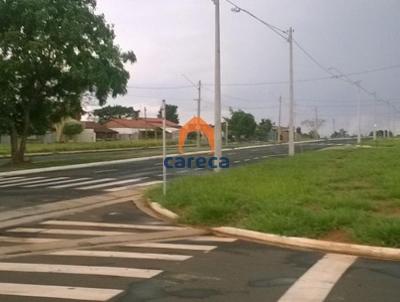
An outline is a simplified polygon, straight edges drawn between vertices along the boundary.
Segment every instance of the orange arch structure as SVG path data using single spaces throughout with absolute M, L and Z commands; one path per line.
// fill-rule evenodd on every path
M 214 152 L 214 129 L 203 120 L 198 117 L 194 117 L 182 127 L 180 131 L 179 140 L 179 145 L 178 143 L 180 153 L 184 153 L 184 147 L 186 139 L 189 133 L 200 131 L 201 133 L 207 137 L 210 147 L 212 152 Z

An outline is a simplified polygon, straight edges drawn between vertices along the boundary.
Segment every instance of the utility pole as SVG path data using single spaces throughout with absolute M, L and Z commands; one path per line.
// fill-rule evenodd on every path
M 332 120 L 332 128 L 334 134 L 336 131 L 336 122 L 334 117 Z
M 280 95 L 279 102 L 279 111 L 278 122 L 277 143 L 280 144 L 281 142 L 281 125 L 282 109 L 282 98 Z
M 357 142 L 360 146 L 361 142 L 361 90 L 360 81 L 358 81 L 357 80 L 356 85 L 358 88 L 358 100 L 357 111 L 358 127 Z
M 294 127 L 294 85 L 293 64 L 293 31 L 292 27 L 290 27 L 289 32 L 288 41 L 290 45 L 290 69 L 289 67 L 290 75 L 290 98 L 289 119 L 289 152 L 289 156 L 294 156 L 295 152 L 294 141 L 294 131 L 293 133 Z
M 315 107 L 315 120 L 314 124 L 315 122 L 314 133 L 315 131 L 314 136 L 315 137 L 313 138 L 318 139 L 318 131 L 319 127 L 318 122 L 319 124 L 318 111 L 318 107 Z
M 219 165 L 219 161 L 222 156 L 222 148 L 221 109 L 221 59 L 220 36 L 220 0 L 213 0 L 215 7 L 215 101 L 215 119 L 214 124 L 215 148 L 215 154 L 214 154 L 217 159 L 215 163 L 218 168 L 215 169 L 216 173 L 220 171 Z
M 163 120 L 162 124 L 163 130 L 163 195 L 166 196 L 167 176 L 167 172 L 166 167 L 164 163 L 166 156 L 166 102 L 164 99 L 162 102 L 162 116 Z
M 375 91 L 373 94 L 374 95 L 374 99 L 373 114 L 374 121 L 373 122 L 373 140 L 376 141 L 377 139 L 377 120 L 376 115 L 377 105 L 376 107 L 377 99 L 377 95 Z
M 145 132 L 145 138 L 146 140 L 148 135 L 147 130 L 147 109 L 148 108 L 144 107 L 144 113 L 145 127 L 146 125 Z
M 201 106 L 202 88 L 202 83 L 203 82 L 199 81 L 198 87 L 198 91 L 197 108 L 197 116 L 199 120 L 201 116 Z M 201 147 L 200 146 L 200 144 L 201 136 L 200 129 L 198 129 L 197 132 L 197 148 Z
M 225 123 L 225 141 L 227 147 L 229 143 L 229 123 L 227 120 Z

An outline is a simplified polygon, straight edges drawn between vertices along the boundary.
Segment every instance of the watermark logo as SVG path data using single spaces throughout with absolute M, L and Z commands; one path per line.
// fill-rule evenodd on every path
M 221 168 L 229 168 L 230 163 L 228 158 L 224 157 L 218 158 L 214 156 L 208 157 L 201 156 L 197 157 L 187 157 L 179 156 L 177 157 L 166 157 L 164 161 L 164 166 L 169 169 L 176 168 L 208 168 L 212 169 Z M 178 145 L 179 153 L 183 154 L 185 142 L 189 134 L 195 132 L 199 132 L 203 134 L 207 139 L 210 146 L 210 150 L 213 155 L 215 149 L 214 142 L 214 129 L 202 119 L 199 117 L 194 117 L 182 127 L 180 131 L 179 140 Z

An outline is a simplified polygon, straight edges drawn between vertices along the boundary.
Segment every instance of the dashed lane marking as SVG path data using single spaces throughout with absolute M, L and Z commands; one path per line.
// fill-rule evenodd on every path
M 4 188 L 8 187 L 19 186 L 37 184 L 41 184 L 45 183 L 47 184 L 50 182 L 59 181 L 69 179 L 68 177 L 57 177 L 59 178 L 45 179 L 44 179 L 32 181 L 31 180 L 18 183 L 16 183 L 5 185 L 1 185 L 0 187 Z
M 121 235 L 132 234 L 132 232 L 126 232 L 108 231 L 98 230 L 100 231 L 90 230 L 68 229 L 55 229 L 35 228 L 15 228 L 17 229 L 12 229 L 7 231 L 7 232 L 18 233 L 26 233 L 45 234 L 49 234 L 70 235 L 93 236 L 106 236 Z

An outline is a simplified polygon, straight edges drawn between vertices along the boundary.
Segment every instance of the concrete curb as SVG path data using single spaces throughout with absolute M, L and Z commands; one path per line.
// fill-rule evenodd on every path
M 210 229 L 214 234 L 219 235 L 239 238 L 244 240 L 253 241 L 265 244 L 282 247 L 296 249 L 317 251 L 327 253 L 332 253 L 345 254 L 377 259 L 384 260 L 400 261 L 400 249 L 363 245 L 351 244 L 328 241 L 297 237 L 289 237 L 253 231 L 231 227 L 218 227 Z M 172 216 L 179 218 L 178 215 L 164 208 L 156 202 L 148 202 L 151 209 L 161 216 L 171 219 Z
M 171 211 L 165 208 L 158 203 L 154 202 L 151 202 L 147 201 L 150 208 L 162 217 L 166 218 L 169 220 L 175 221 L 178 220 L 179 216 Z

